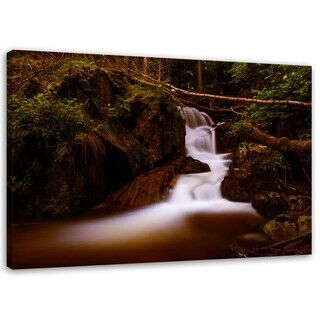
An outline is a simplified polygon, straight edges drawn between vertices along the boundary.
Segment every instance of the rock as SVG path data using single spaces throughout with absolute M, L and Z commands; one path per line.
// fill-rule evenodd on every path
M 241 141 L 239 135 L 232 134 L 231 131 L 231 127 L 233 123 L 233 122 L 227 119 L 227 120 L 223 121 L 223 124 L 219 125 L 215 130 L 216 138 L 216 143 L 217 151 L 220 153 L 228 153 L 234 151 L 238 145 Z
M 266 190 L 273 191 L 277 189 L 275 182 L 278 176 L 284 175 L 283 169 L 284 163 L 284 159 L 281 153 L 263 145 L 252 143 L 241 143 L 237 148 L 233 156 L 233 162 L 230 167 L 228 175 L 224 179 L 221 186 L 223 196 L 232 201 L 251 201 L 254 195 L 262 192 Z M 286 168 L 288 176 L 289 174 L 290 168 Z
M 109 195 L 106 200 L 106 203 L 113 205 L 124 207 L 137 207 L 151 204 L 163 200 L 168 195 L 169 189 L 173 187 L 176 178 L 178 174 L 195 173 L 209 171 L 209 166 L 189 157 L 179 156 L 168 163 L 152 170 L 143 173 L 139 175 L 132 181 Z
M 156 202 L 162 200 L 169 191 L 170 184 L 173 179 L 175 175 L 175 171 L 173 166 L 164 166 L 149 171 L 138 176 L 132 181 L 125 185 L 115 192 L 112 193 L 107 197 L 106 202 L 112 205 L 130 208 L 131 207 L 135 207 L 142 206 Z
M 114 100 L 114 96 L 113 91 L 114 91 L 113 84 L 109 75 L 104 71 L 100 69 L 97 69 L 93 71 L 85 73 L 81 73 L 65 76 L 57 90 L 58 95 L 63 98 L 72 99 L 77 99 L 85 103 L 87 112 L 93 116 L 101 116 L 111 104 Z
M 177 173 L 181 174 L 185 174 L 198 173 L 210 171 L 210 169 L 208 165 L 198 160 L 194 159 L 190 157 L 181 156 L 176 158 L 170 162 L 173 164 L 176 169 Z
M 250 202 L 255 194 L 263 189 L 265 185 L 263 180 L 252 177 L 243 176 L 237 174 L 233 175 L 227 175 L 222 182 L 221 186 L 222 196 L 232 201 L 245 202 Z
M 153 117 L 149 115 L 149 110 L 144 110 L 140 115 L 137 121 L 137 129 L 142 137 L 142 143 L 148 151 L 150 158 L 153 163 L 163 159 L 162 133 L 160 126 L 161 123 L 157 114 Z
M 311 213 L 305 211 L 301 213 L 291 212 L 287 211 L 270 220 L 264 225 L 262 229 L 265 234 L 271 239 L 275 241 L 282 241 L 306 235 L 311 232 Z
M 140 100 L 134 102 L 135 108 L 141 110 L 141 112 L 135 111 L 137 115 L 136 120 L 136 125 L 135 129 L 141 137 L 141 142 L 147 150 L 152 163 L 168 159 L 173 156 L 184 151 L 185 145 L 185 123 L 176 107 L 166 98 L 159 96 L 158 97 L 156 91 L 154 96 L 148 99 Z
M 309 197 L 301 195 L 290 195 L 283 193 L 274 192 L 270 191 L 271 192 L 264 192 L 254 195 L 252 200 L 252 204 L 255 209 L 261 214 L 267 217 L 273 217 L 280 213 L 284 211 L 295 211 L 295 212 L 304 210 L 308 208 L 311 204 L 311 200 Z

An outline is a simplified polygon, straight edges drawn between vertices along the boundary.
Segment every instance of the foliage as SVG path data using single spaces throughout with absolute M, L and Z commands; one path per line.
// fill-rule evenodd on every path
M 257 169 L 261 171 L 262 176 L 265 175 L 271 174 L 274 176 L 276 176 L 285 171 L 283 170 L 287 170 L 288 164 L 284 156 L 284 155 L 277 151 L 274 151 L 269 157 L 265 157 L 259 164 Z
M 257 90 L 253 89 L 254 97 L 261 99 L 283 99 L 305 101 L 311 101 L 311 67 L 305 66 L 279 65 L 270 65 L 267 75 L 265 75 L 265 79 L 266 84 L 261 90 Z
M 251 93 L 253 98 L 270 100 L 281 99 L 304 101 L 311 101 L 311 68 L 306 66 L 276 65 L 268 65 L 241 63 L 235 63 L 230 70 L 233 79 L 233 83 L 247 86 L 251 81 Z M 231 131 L 234 135 L 241 127 L 244 119 L 266 131 L 272 132 L 273 128 L 279 121 L 294 122 L 296 129 L 292 135 L 297 138 L 310 137 L 311 119 L 311 114 L 309 110 L 303 110 L 291 106 L 281 105 L 277 105 L 269 106 L 256 104 L 252 104 L 243 108 L 243 113 L 231 127 Z
M 83 110 L 83 106 L 78 102 L 71 100 L 61 100 L 50 93 L 37 95 L 33 98 L 21 98 L 14 96 L 10 97 L 8 101 L 8 127 L 9 159 L 13 166 L 8 188 L 13 192 L 21 190 L 26 193 L 32 186 L 36 186 L 37 182 L 43 178 L 50 167 L 54 166 L 61 156 L 61 146 L 66 145 L 81 133 L 88 132 L 92 125 Z
M 84 133 L 82 132 L 77 134 L 71 142 L 66 142 L 59 145 L 56 152 L 57 156 L 57 161 L 61 162 L 65 161 L 70 164 L 81 163 L 85 168 L 89 163 L 92 165 L 99 163 L 101 159 L 105 159 L 106 155 L 106 149 L 104 144 L 101 138 L 97 134 L 91 133 Z
M 256 163 L 255 165 L 254 174 L 258 177 L 264 178 L 267 177 L 279 177 L 283 178 L 285 174 L 289 174 L 291 171 L 291 166 L 287 159 L 285 155 L 278 151 L 274 150 L 269 147 L 265 146 L 261 144 L 249 142 L 241 142 L 238 147 L 238 149 L 243 156 L 245 158 Z
M 41 137 L 46 141 L 52 139 L 58 142 L 64 141 L 66 139 L 74 137 L 77 132 L 88 130 L 90 122 L 83 110 L 82 106 L 78 101 L 72 100 L 62 100 L 58 99 L 51 93 L 39 94 L 33 98 L 29 99 L 25 98 L 19 98 L 15 96 L 9 98 L 8 104 L 9 120 L 9 139 L 22 141 L 25 138 L 30 135 L 36 135 Z
M 128 83 L 126 87 L 125 95 L 119 95 L 116 100 L 114 104 L 108 108 L 107 115 L 113 124 L 120 123 L 134 127 L 134 120 L 137 114 L 142 111 L 143 108 L 147 108 L 149 111 L 149 117 L 151 118 L 155 115 L 159 114 L 159 107 L 162 103 L 166 104 L 170 104 L 170 102 L 160 89 L 158 90 L 155 88 L 144 86 L 138 84 Z
M 243 113 L 242 117 L 253 124 L 256 125 L 265 130 L 268 130 L 274 122 L 280 120 L 284 120 L 296 114 L 294 109 L 284 105 L 278 105 L 268 106 L 256 104 L 251 104 L 250 106 L 246 107 Z M 233 125 L 233 129 L 235 129 L 241 125 L 241 123 Z

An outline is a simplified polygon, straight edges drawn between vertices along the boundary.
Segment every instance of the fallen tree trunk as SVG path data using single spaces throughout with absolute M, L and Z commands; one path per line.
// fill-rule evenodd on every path
M 292 140 L 285 137 L 278 138 L 267 134 L 251 124 L 246 122 L 243 127 L 244 132 L 249 138 L 251 140 L 255 141 L 279 151 L 286 152 L 307 153 L 311 153 L 312 148 L 312 144 L 311 140 Z
M 306 108 L 311 108 L 311 104 L 310 102 L 306 102 L 290 100 L 268 100 L 258 99 L 248 98 L 234 97 L 217 95 L 205 93 L 199 93 L 193 92 L 179 88 L 173 86 L 169 84 L 166 84 L 166 86 L 177 92 L 185 95 L 205 98 L 218 100 L 231 102 L 248 103 L 254 103 L 268 105 L 289 105 Z
M 312 105 L 311 102 L 307 102 L 290 100 L 268 100 L 248 98 L 236 97 L 217 95 L 205 93 L 199 93 L 179 88 L 167 83 L 163 84 L 147 75 L 141 74 L 141 76 L 149 80 L 143 80 L 140 78 L 133 76 L 130 78 L 145 85 L 161 88 L 168 92 L 169 89 L 173 93 L 179 93 L 183 95 L 210 99 L 230 102 L 247 104 L 251 103 L 255 103 L 265 105 L 288 105 L 310 109 Z

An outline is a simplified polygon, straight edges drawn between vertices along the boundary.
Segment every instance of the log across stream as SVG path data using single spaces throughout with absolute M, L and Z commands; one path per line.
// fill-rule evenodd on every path
M 15 225 L 11 229 L 11 244 L 12 248 L 11 265 L 16 268 L 116 263 L 144 262 L 220 258 L 226 257 L 231 243 L 240 239 L 248 244 L 258 241 L 262 238 L 257 231 L 263 219 L 255 212 L 250 203 L 232 202 L 222 198 L 220 185 L 227 172 L 230 161 L 227 154 L 216 154 L 214 124 L 208 115 L 193 108 L 184 108 L 184 116 L 186 120 L 186 149 L 187 155 L 208 164 L 210 168 L 209 172 L 194 174 L 181 175 L 166 201 L 133 211 L 115 214 L 110 214 L 109 210 L 103 207 L 97 208 L 80 217 L 54 221 Z

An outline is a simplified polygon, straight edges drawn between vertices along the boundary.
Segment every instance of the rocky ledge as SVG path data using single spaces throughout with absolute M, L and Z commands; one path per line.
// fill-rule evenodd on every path
M 303 181 L 303 177 L 297 169 L 292 167 L 292 165 L 286 156 L 264 145 L 253 143 L 240 143 L 235 150 L 229 172 L 222 183 L 222 193 L 224 197 L 232 201 L 251 202 L 253 206 L 262 216 L 266 217 L 266 221 L 261 227 L 261 231 L 273 242 L 280 242 L 309 236 L 311 233 L 311 192 L 309 184 Z M 311 248 L 311 243 L 308 239 L 309 243 L 309 252 L 306 248 L 306 243 L 303 241 L 304 253 L 310 252 Z M 280 254 L 287 252 L 279 250 Z
M 137 207 L 151 204 L 165 199 L 177 178 L 179 174 L 199 173 L 209 171 L 209 166 L 201 162 L 190 157 L 178 156 L 167 163 L 152 170 L 142 173 L 130 182 L 108 195 L 106 202 L 108 204 L 125 208 L 132 207 Z

